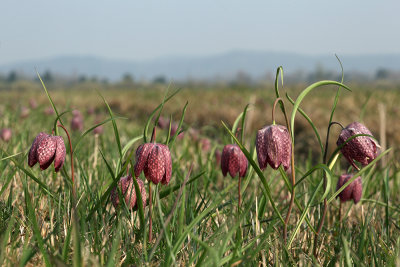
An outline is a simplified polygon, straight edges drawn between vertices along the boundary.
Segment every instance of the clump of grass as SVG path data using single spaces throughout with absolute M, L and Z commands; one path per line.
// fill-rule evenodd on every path
M 277 78 L 275 89 L 263 99 L 271 105 L 279 97 L 291 113 L 283 112 L 277 121 L 288 117 L 288 126 L 295 150 L 293 164 L 295 180 L 282 168 L 261 170 L 257 164 L 254 131 L 244 127 L 247 107 L 230 129 L 225 130 L 206 127 L 200 130 L 210 141 L 211 150 L 203 151 L 198 147 L 190 134 L 185 134 L 182 139 L 178 139 L 184 120 L 190 126 L 191 105 L 179 105 L 180 121 L 176 132 L 171 135 L 171 124 L 168 131 L 160 132 L 157 138 L 170 147 L 173 173 L 168 187 L 155 187 L 152 193 L 154 202 L 152 220 L 153 241 L 149 243 L 149 207 L 142 202 L 139 183 L 133 178 L 138 204 L 132 211 L 124 204 L 116 211 L 111 203 L 110 194 L 122 176 L 132 171 L 136 161 L 134 154 L 139 144 L 148 142 L 150 125 L 156 125 L 161 113 L 178 117 L 170 107 L 178 105 L 168 100 L 188 96 L 187 92 L 167 94 L 140 105 L 146 105 L 147 123 L 130 118 L 128 113 L 108 103 L 108 98 L 101 95 L 98 101 L 108 119 L 94 124 L 94 119 L 86 118 L 88 129 L 71 134 L 71 147 L 67 147 L 67 154 L 73 152 L 75 158 L 66 160 L 67 167 L 73 159 L 76 168 L 71 172 L 64 166 L 59 173 L 26 168 L 26 156 L 34 135 L 43 129 L 58 128 L 57 123 L 65 123 L 71 106 L 76 102 L 62 104 L 55 102 L 46 89 L 47 97 L 56 112 L 51 117 L 43 116 L 43 107 L 39 105 L 24 121 L 14 115 L 11 106 L 6 107 L 5 118 L 16 122 L 12 130 L 15 134 L 9 143 L 0 145 L 0 203 L 4 203 L 7 213 L 4 229 L 0 234 L 0 264 L 9 265 L 122 265 L 202 266 L 241 265 L 330 265 L 359 264 L 380 266 L 395 264 L 400 248 L 398 196 L 400 171 L 390 157 L 386 166 L 375 165 L 389 151 L 382 151 L 380 156 L 353 174 L 363 180 L 363 196 L 357 205 L 347 202 L 342 205 L 336 198 L 346 185 L 337 190 L 334 186 L 339 176 L 348 170 L 348 164 L 340 160 L 339 149 L 329 150 L 317 124 L 325 124 L 325 131 L 335 117 L 333 113 L 339 103 L 339 89 L 333 99 L 333 106 L 324 122 L 310 113 L 306 96 L 318 87 L 341 83 L 324 81 L 309 86 L 295 98 L 290 97 L 293 92 L 289 91 L 286 96 L 280 95 Z M 249 167 L 238 189 L 238 181 L 224 178 L 214 159 L 214 151 L 227 143 L 236 143 L 249 161 Z M 297 154 L 299 142 L 297 132 L 308 127 L 312 132 L 320 154 L 316 157 Z M 262 124 L 253 123 L 255 128 L 265 124 L 265 111 L 259 112 L 260 100 L 249 112 L 264 113 Z M 90 134 L 99 125 L 104 125 L 104 134 L 94 136 Z M 226 117 L 234 121 L 237 111 L 233 108 Z M 240 140 L 234 134 L 238 127 L 242 132 Z M 300 127 L 300 114 L 305 123 Z M 240 212 L 235 211 L 240 200 Z M 340 222 L 337 214 L 342 209 Z M 260 91 L 255 92 L 261 96 L 266 96 Z M 288 234 L 282 234 L 286 226 Z M 71 206 L 75 207 L 73 217 Z M 76 202 L 72 200 L 76 194 Z

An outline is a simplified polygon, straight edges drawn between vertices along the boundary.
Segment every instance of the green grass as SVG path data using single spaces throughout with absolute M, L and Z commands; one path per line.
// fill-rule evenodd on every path
M 325 266 L 348 265 L 371 266 L 396 265 L 400 247 L 400 197 L 400 173 L 396 158 L 390 151 L 383 167 L 380 161 L 362 172 L 363 196 L 359 204 L 343 203 L 339 222 L 339 200 L 334 198 L 338 176 L 351 169 L 344 160 L 338 160 L 332 169 L 331 185 L 325 193 L 322 187 L 322 151 L 311 126 L 299 112 L 294 121 L 296 179 L 304 178 L 296 185 L 294 205 L 288 225 L 288 245 L 283 242 L 282 230 L 290 199 L 290 178 L 281 170 L 274 171 L 269 166 L 264 172 L 258 169 L 254 149 L 255 130 L 271 123 L 270 111 L 275 95 L 274 88 L 239 91 L 226 88 L 216 90 L 184 89 L 163 105 L 162 116 L 173 116 L 176 122 L 183 118 L 184 139 L 169 137 L 167 130 L 157 131 L 157 142 L 170 140 L 173 169 L 171 183 L 167 186 L 159 185 L 153 188 L 153 242 L 148 242 L 148 207 L 130 212 L 125 206 L 116 211 L 110 202 L 109 193 L 122 175 L 132 170 L 135 160 L 134 151 L 143 141 L 142 137 L 148 117 L 164 99 L 165 91 L 156 89 L 145 91 L 99 90 L 105 101 L 95 91 L 85 91 L 76 96 L 76 91 L 48 91 L 59 113 L 76 108 L 85 113 L 85 130 L 95 125 L 96 115 L 89 115 L 84 112 L 88 105 L 96 106 L 97 115 L 104 121 L 105 133 L 96 137 L 90 132 L 71 132 L 74 152 L 77 205 L 73 210 L 69 149 L 67 145 L 67 159 L 61 172 L 55 174 L 53 166 L 42 172 L 37 165 L 32 169 L 27 166 L 27 154 L 34 138 L 40 131 L 51 132 L 57 115 L 45 116 L 42 111 L 50 104 L 43 90 L 35 92 L 40 106 L 24 119 L 19 116 L 18 98 L 26 103 L 31 95 L 22 96 L 13 92 L 2 92 L 3 100 L 0 127 L 11 127 L 14 135 L 11 141 L 0 145 L 0 265 L 11 266 L 63 265 L 84 266 L 144 265 L 155 266 L 257 266 L 320 265 Z M 242 204 L 238 213 L 237 179 L 223 177 L 214 157 L 214 151 L 233 141 L 220 121 L 231 127 L 253 96 L 257 98 L 247 111 L 245 137 L 242 142 L 253 162 L 242 182 Z M 375 134 L 380 126 L 373 123 L 375 114 L 371 109 L 381 102 L 390 110 L 395 107 L 388 96 L 378 90 L 368 103 L 362 113 L 366 93 L 351 86 L 353 93 L 342 90 L 333 119 L 346 125 L 363 114 L 365 123 Z M 310 93 L 299 106 L 311 119 L 323 145 L 337 86 Z M 325 194 L 330 201 L 325 221 L 318 242 L 318 259 L 313 256 L 314 236 L 322 211 L 321 202 Z M 388 126 L 388 144 L 394 152 L 398 150 L 397 138 Z M 206 152 L 201 149 L 201 138 L 210 138 L 212 148 Z M 332 131 L 328 159 L 334 149 L 338 131 Z M 301 88 L 291 88 L 286 91 L 295 102 Z M 71 115 L 69 111 L 61 116 L 64 124 L 68 129 Z M 288 111 L 294 106 L 284 97 L 286 89 L 282 88 L 281 93 Z M 190 126 L 200 131 L 197 137 L 189 131 Z M 148 182 L 142 173 L 139 178 L 144 180 L 147 189 Z M 388 115 L 388 125 L 396 119 Z M 283 124 L 281 113 L 276 119 Z M 67 141 L 65 134 L 60 130 L 60 135 Z M 392 99 L 399 96 L 393 91 Z

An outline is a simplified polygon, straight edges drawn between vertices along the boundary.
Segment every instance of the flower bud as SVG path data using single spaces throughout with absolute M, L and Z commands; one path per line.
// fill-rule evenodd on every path
M 359 136 L 352 139 L 344 145 L 341 149 L 341 151 L 345 158 L 354 166 L 355 166 L 354 160 L 360 162 L 363 166 L 367 165 L 378 156 L 378 149 L 379 145 L 374 139 L 368 136 Z M 362 124 L 358 122 L 353 122 L 341 131 L 340 135 L 337 141 L 337 145 L 339 146 L 345 143 L 347 139 L 355 135 L 362 134 L 372 135 L 372 133 Z
M 138 177 L 142 171 L 143 171 L 146 178 L 156 184 L 160 182 L 166 186 L 170 181 L 172 172 L 172 164 L 170 152 L 168 146 L 163 144 L 155 143 L 146 143 L 139 146 L 136 151 L 136 163 L 134 167 L 134 172 L 136 177 Z
M 273 169 L 278 169 L 281 164 L 285 170 L 289 169 L 290 165 L 292 149 L 292 143 L 290 135 L 286 127 L 281 125 L 271 125 L 265 127 L 258 131 L 256 139 L 256 143 L 257 157 L 259 165 L 262 170 L 266 168 L 268 163 Z
M 244 177 L 247 171 L 248 163 L 246 156 L 243 153 L 237 145 L 229 144 L 230 145 L 225 145 L 222 152 L 221 159 L 221 167 L 223 175 L 226 176 L 229 171 L 230 176 L 233 178 L 239 173 L 239 177 Z

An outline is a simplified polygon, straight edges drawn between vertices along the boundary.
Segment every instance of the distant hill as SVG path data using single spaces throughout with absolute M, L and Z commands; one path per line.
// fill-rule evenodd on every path
M 298 71 L 309 72 L 315 70 L 317 66 L 322 66 L 326 70 L 339 72 L 340 68 L 334 55 L 319 55 L 315 56 L 280 52 L 233 51 L 228 53 L 199 57 L 168 57 L 145 61 L 111 60 L 93 56 L 63 56 L 46 59 L 41 59 L 4 65 L 0 64 L 0 73 L 6 74 L 13 70 L 23 73 L 28 76 L 35 76 L 35 67 L 41 73 L 48 70 L 55 74 L 77 77 L 83 75 L 91 77 L 106 78 L 110 80 L 119 80 L 124 74 L 129 73 L 136 79 L 152 79 L 157 76 L 163 75 L 168 79 L 182 80 L 189 79 L 229 79 L 235 76 L 240 71 L 247 73 L 253 77 L 260 77 L 268 73 L 274 73 L 278 66 L 283 66 L 286 73 Z M 339 55 L 346 72 L 355 71 L 370 74 L 381 68 L 396 71 L 400 71 L 400 54 L 379 54 L 369 55 Z

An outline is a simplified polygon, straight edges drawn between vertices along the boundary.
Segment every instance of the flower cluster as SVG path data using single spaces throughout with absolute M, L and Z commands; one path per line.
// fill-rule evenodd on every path
M 336 144 L 341 147 L 341 151 L 343 155 L 354 168 L 358 170 L 358 168 L 354 161 L 358 161 L 361 165 L 365 166 L 367 165 L 378 156 L 379 152 L 378 150 L 379 146 L 377 142 L 372 138 L 372 134 L 367 127 L 358 122 L 354 122 L 342 129 Z M 362 184 L 361 177 L 357 177 L 354 181 L 347 186 L 338 196 L 342 202 L 353 200 L 356 205 L 361 198 L 362 192 Z M 353 175 L 349 174 L 344 174 L 339 177 L 337 185 L 337 190 L 343 186 Z M 353 137 L 360 134 L 369 135 L 367 136 L 361 136 Z

